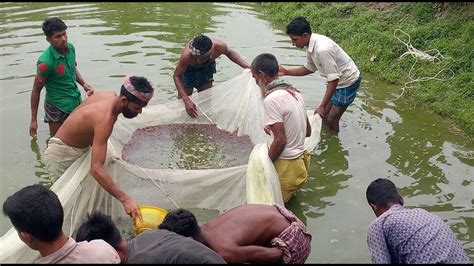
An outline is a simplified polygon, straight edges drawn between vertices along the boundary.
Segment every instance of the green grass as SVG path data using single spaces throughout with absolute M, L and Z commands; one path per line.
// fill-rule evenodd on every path
M 262 9 L 278 28 L 284 30 L 288 22 L 296 16 L 306 16 L 314 32 L 328 36 L 334 40 L 351 56 L 362 71 L 374 74 L 378 78 L 393 83 L 402 85 L 409 81 L 408 72 L 416 60 L 410 56 L 398 59 L 408 48 L 394 37 L 395 29 L 401 29 L 411 36 L 411 44 L 420 51 L 436 49 L 446 58 L 439 63 L 419 60 L 413 69 L 412 76 L 419 77 L 432 77 L 446 67 L 454 72 L 453 78 L 446 81 L 431 80 L 413 83 L 407 90 L 405 99 L 414 103 L 422 103 L 440 115 L 454 122 L 469 136 L 474 136 L 474 3 L 445 3 L 441 11 L 440 3 L 428 2 L 415 2 L 397 3 L 387 10 L 379 10 L 364 3 L 273 2 L 261 2 Z M 452 76 L 447 72 L 442 72 L 437 78 L 446 78 Z M 396 34 L 400 39 L 406 42 L 408 38 L 402 34 Z

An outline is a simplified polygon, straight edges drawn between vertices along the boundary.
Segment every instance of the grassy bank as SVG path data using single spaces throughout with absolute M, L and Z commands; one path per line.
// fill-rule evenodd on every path
M 442 69 L 452 69 L 454 76 L 447 70 L 441 72 L 437 77 L 443 79 L 454 77 L 446 81 L 432 80 L 410 83 L 403 97 L 414 105 L 421 104 L 426 105 L 438 114 L 451 120 L 469 136 L 474 136 L 474 3 L 431 3 L 427 2 L 409 3 L 357 3 L 275 2 L 268 3 L 262 2 L 263 9 L 270 20 L 274 21 L 277 27 L 283 30 L 291 19 L 297 16 L 305 16 L 311 24 L 313 32 L 325 35 L 333 39 L 352 57 L 363 72 L 369 72 L 384 80 L 403 86 L 409 80 L 409 72 L 416 59 L 411 56 L 407 56 L 399 60 L 400 56 L 409 50 L 397 37 L 406 43 L 409 37 L 398 31 L 395 38 L 394 33 L 399 28 L 411 36 L 411 45 L 421 51 L 436 49 L 446 58 L 437 63 L 418 59 L 410 75 L 415 78 L 435 76 Z M 431 56 L 437 52 L 429 52 Z

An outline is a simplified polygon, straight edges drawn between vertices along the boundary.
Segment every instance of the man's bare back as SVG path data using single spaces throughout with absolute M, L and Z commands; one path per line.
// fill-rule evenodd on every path
M 234 208 L 224 213 L 209 221 L 201 227 L 207 232 L 207 238 L 209 246 L 214 249 L 214 247 L 221 247 L 227 243 L 240 246 L 253 245 L 268 246 L 271 240 L 276 237 L 286 228 L 291 224 L 274 206 L 259 204 L 249 204 Z
M 59 129 L 55 135 L 55 137 L 60 139 L 67 145 L 77 148 L 85 148 L 91 146 L 94 138 L 94 128 L 98 125 L 106 125 L 112 128 L 118 116 L 113 114 L 114 105 L 113 103 L 117 96 L 116 92 L 110 91 L 105 92 L 96 92 L 94 95 L 90 96 L 73 111 Z

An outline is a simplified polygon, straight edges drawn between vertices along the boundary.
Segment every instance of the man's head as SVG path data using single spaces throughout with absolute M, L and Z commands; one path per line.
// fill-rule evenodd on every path
M 196 239 L 201 234 L 200 228 L 195 217 L 193 213 L 186 209 L 179 208 L 175 210 L 168 212 L 163 221 L 158 227 L 158 229 L 165 229 L 187 237 L 192 237 Z
M 32 249 L 37 250 L 39 242 L 53 242 L 59 238 L 62 234 L 62 228 L 64 216 L 63 208 L 59 199 L 55 193 L 41 185 L 38 184 L 29 186 L 23 188 L 7 198 L 3 205 L 3 213 L 8 217 L 18 233 L 20 239 Z
M 369 204 L 377 217 L 379 216 L 387 210 L 394 204 L 398 204 L 403 205 L 403 200 L 401 196 L 400 196 L 394 183 L 389 180 L 384 178 L 378 178 L 371 183 L 368 187 L 366 193 L 366 197 Z
M 208 36 L 200 34 L 202 35 L 197 36 L 190 42 L 189 47 L 191 53 L 196 59 L 199 64 L 202 64 L 206 62 L 212 57 L 213 47 L 213 42 Z
M 279 65 L 277 60 L 275 56 L 268 53 L 264 53 L 259 55 L 252 61 L 251 66 L 251 71 L 254 78 L 258 86 L 262 89 L 262 93 L 268 83 L 278 78 L 278 71 Z
M 296 17 L 287 25 L 286 34 L 291 38 L 292 42 L 292 44 L 299 48 L 303 48 L 308 45 L 311 37 L 312 32 L 311 29 L 309 22 L 303 17 Z
M 117 250 L 122 242 L 122 237 L 119 230 L 115 224 L 110 217 L 100 212 L 93 212 L 92 214 L 88 214 L 86 219 L 80 226 L 77 232 L 76 239 L 77 242 L 84 241 L 89 241 L 97 239 L 102 239 L 113 247 Z
M 45 35 L 48 42 L 57 50 L 63 49 L 67 47 L 67 40 L 68 40 L 66 31 L 67 27 L 65 23 L 60 19 L 56 17 L 52 17 L 54 18 L 49 18 L 44 21 L 42 25 L 42 29 Z
M 131 118 L 135 117 L 142 112 L 142 108 L 145 107 L 153 96 L 154 89 L 146 78 L 142 77 L 134 76 L 129 77 L 127 76 L 124 80 L 121 90 L 120 95 L 124 97 L 122 97 L 123 104 L 122 113 L 126 118 Z

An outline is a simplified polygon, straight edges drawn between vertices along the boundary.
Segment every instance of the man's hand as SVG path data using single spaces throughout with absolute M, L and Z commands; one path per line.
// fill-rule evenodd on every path
M 283 66 L 279 65 L 278 72 L 278 76 L 283 76 L 287 74 L 287 71 Z
M 191 100 L 192 99 L 183 99 L 185 106 L 186 111 L 190 117 L 195 118 L 197 117 L 197 109 L 195 105 Z
M 88 84 L 89 83 L 84 83 L 83 87 L 84 89 L 87 94 L 87 96 L 89 96 L 93 95 L 94 91 L 93 87 Z
M 319 107 L 315 109 L 314 114 L 320 114 L 318 115 L 322 118 L 325 118 L 324 111 L 325 108 L 324 107 L 320 105 Z
M 37 128 L 38 126 L 37 121 L 31 121 L 29 131 L 31 137 L 35 139 L 37 139 Z
M 267 135 L 271 135 L 271 131 L 272 133 L 271 128 L 268 124 L 267 126 L 264 127 L 264 130 Z
M 142 223 L 143 219 L 139 209 L 139 205 L 132 199 L 131 198 L 127 198 L 126 200 L 122 202 L 125 211 L 130 217 L 131 215 L 134 224 L 136 223 L 136 219 L 139 218 Z

